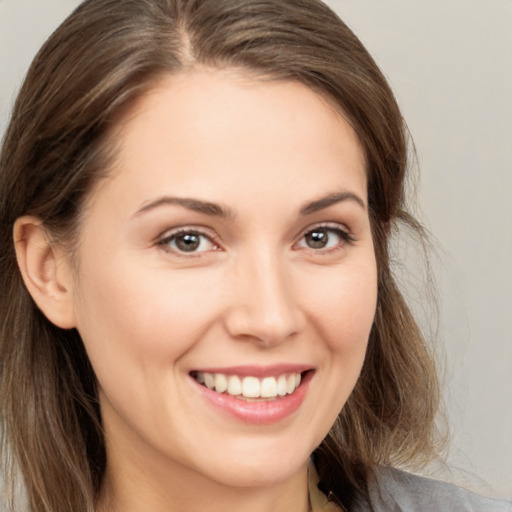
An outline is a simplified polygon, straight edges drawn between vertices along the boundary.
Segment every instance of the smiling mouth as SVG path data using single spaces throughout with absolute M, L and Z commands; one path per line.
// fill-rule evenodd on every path
M 220 373 L 211 373 L 196 371 L 189 373 L 198 383 L 217 393 L 228 395 L 241 400 L 248 401 L 268 401 L 277 400 L 286 396 L 293 394 L 300 385 L 303 375 L 298 372 L 289 373 L 261 378 L 253 376 L 245 376 L 231 375 Z

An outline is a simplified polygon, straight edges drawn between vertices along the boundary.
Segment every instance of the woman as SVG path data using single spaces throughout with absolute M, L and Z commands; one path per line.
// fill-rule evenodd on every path
M 329 9 L 317 1 L 88 0 L 52 36 L 36 58 L 18 98 L 1 155 L 1 310 L 2 412 L 5 464 L 21 471 L 32 511 L 241 510 L 391 510 L 398 505 L 420 510 L 465 509 L 465 502 L 489 511 L 507 507 L 390 469 L 398 464 L 413 467 L 435 456 L 438 448 L 434 425 L 439 392 L 431 355 L 389 269 L 388 241 L 398 222 L 404 222 L 421 233 L 421 227 L 405 210 L 403 192 L 407 148 L 404 124 L 388 84 L 359 41 Z

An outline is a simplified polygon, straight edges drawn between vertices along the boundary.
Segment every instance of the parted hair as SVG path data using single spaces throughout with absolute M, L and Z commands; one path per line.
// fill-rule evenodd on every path
M 23 214 L 37 216 L 57 241 L 67 245 L 72 253 L 80 236 L 80 222 L 84 203 L 94 186 L 107 175 L 115 154 L 115 129 L 129 108 L 164 76 L 199 67 L 240 69 L 262 80 L 292 80 L 301 82 L 329 100 L 348 119 L 357 134 L 365 153 L 370 217 L 378 268 L 378 303 L 362 373 L 352 393 L 326 438 L 313 454 L 323 492 L 346 510 L 358 499 L 364 499 L 368 483 L 377 465 L 411 465 L 423 462 L 436 453 L 435 416 L 439 400 L 438 382 L 431 352 L 397 285 L 390 263 L 390 240 L 399 225 L 405 224 L 423 236 L 421 225 L 406 211 L 404 185 L 408 163 L 408 133 L 396 101 L 386 79 L 357 37 L 326 5 L 317 0 L 86 0 L 65 20 L 44 45 L 33 62 L 16 101 L 0 155 L 0 403 L 4 475 L 11 484 L 21 474 L 31 512 L 94 512 L 107 461 L 96 379 L 77 330 L 58 329 L 39 311 L 24 285 L 16 261 L 12 234 L 14 221 Z

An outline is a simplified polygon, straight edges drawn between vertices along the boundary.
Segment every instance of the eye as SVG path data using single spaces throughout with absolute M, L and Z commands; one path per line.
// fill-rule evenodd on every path
M 318 226 L 304 233 L 298 244 L 299 247 L 311 249 L 317 251 L 335 249 L 344 245 L 348 242 L 353 242 L 354 240 L 350 233 L 338 227 L 322 226 Z
M 197 253 L 210 251 L 218 249 L 218 245 L 214 242 L 210 236 L 195 230 L 190 230 L 181 230 L 170 234 L 158 242 L 158 245 L 178 253 Z

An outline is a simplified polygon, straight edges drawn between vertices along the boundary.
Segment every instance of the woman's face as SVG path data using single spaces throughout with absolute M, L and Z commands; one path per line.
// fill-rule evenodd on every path
M 256 486 L 285 481 L 303 469 L 308 457 L 324 438 L 354 387 L 362 365 L 376 305 L 376 267 L 368 214 L 364 155 L 352 128 L 321 96 L 295 82 L 261 82 L 233 71 L 197 71 L 167 78 L 141 100 L 126 119 L 118 135 L 119 152 L 110 177 L 100 183 L 91 196 L 83 219 L 73 297 L 77 325 L 97 376 L 110 465 L 135 474 L 171 476 L 173 471 L 232 486 Z

